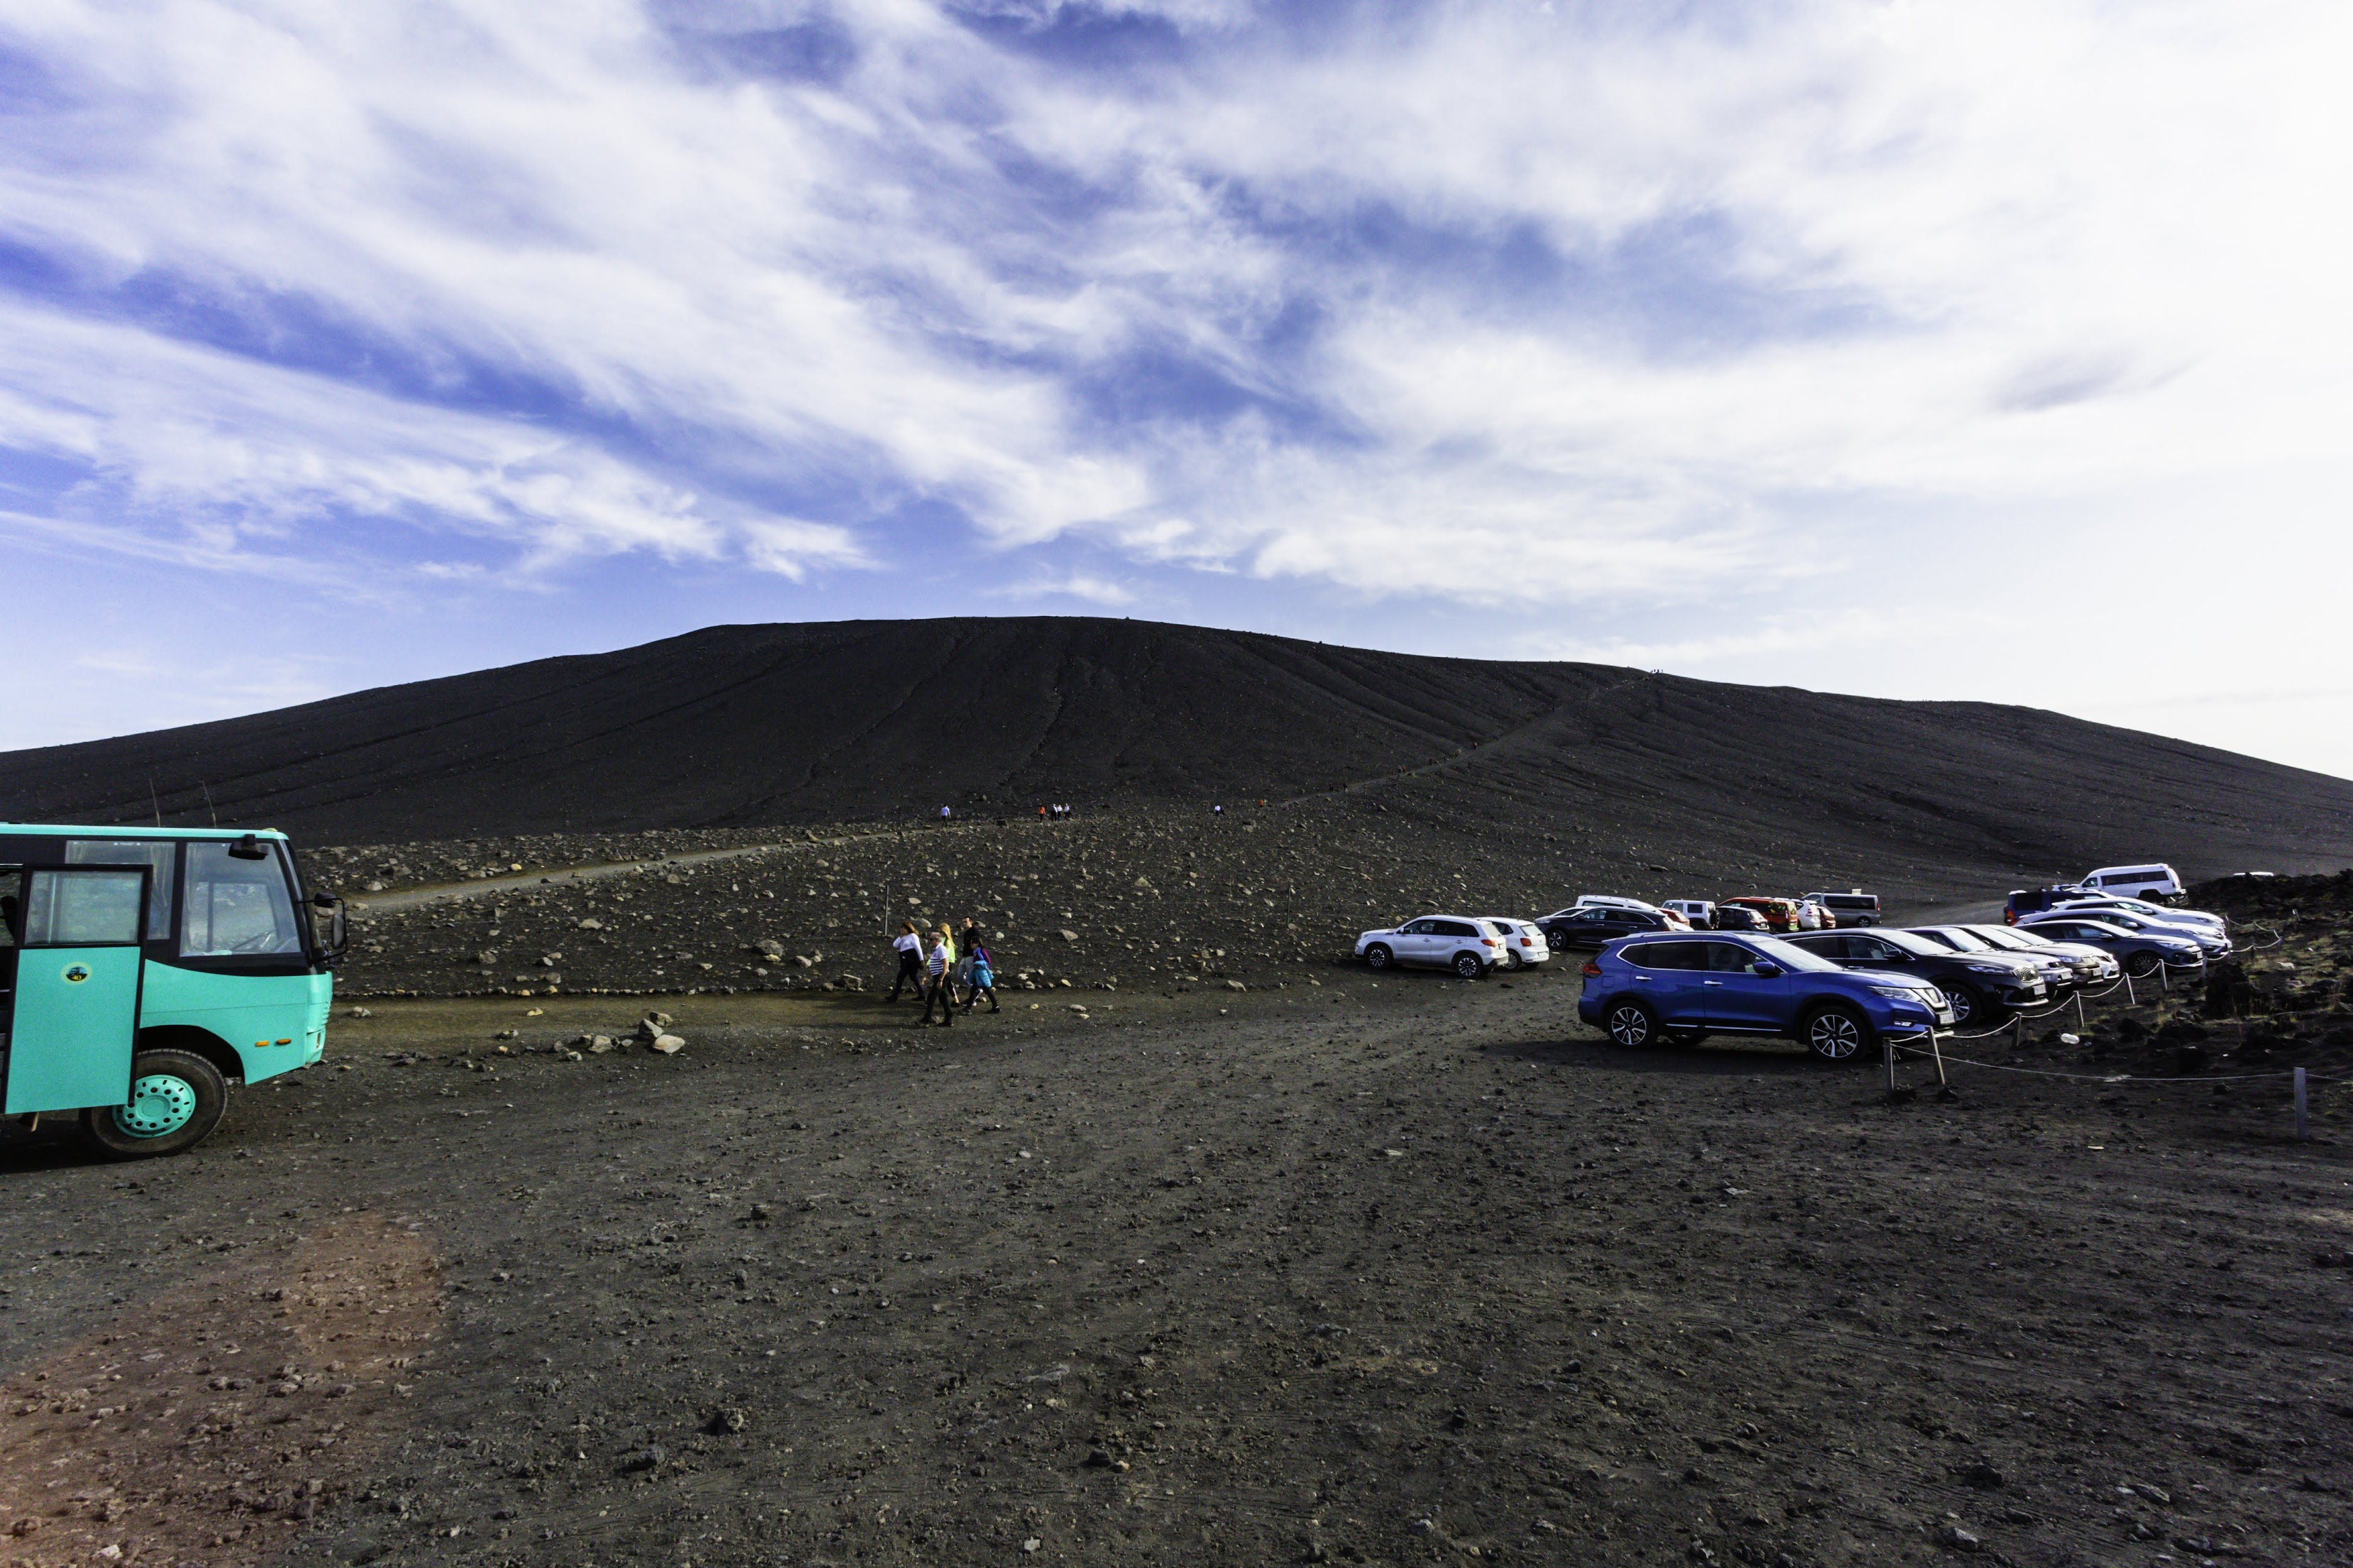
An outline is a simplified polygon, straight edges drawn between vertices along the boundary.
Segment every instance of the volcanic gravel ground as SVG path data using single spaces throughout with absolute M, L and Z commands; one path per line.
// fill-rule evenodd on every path
M 1882 700 L 1695 680 L 1608 666 L 1424 658 L 1121 618 L 1023 617 L 714 627 L 615 653 L 538 661 L 177 730 L 0 754 L 0 816 L 17 821 L 278 826 L 304 844 L 401 844 L 464 837 L 472 871 L 533 859 L 490 837 L 921 819 L 948 803 L 959 816 L 1026 817 L 1050 801 L 1133 815 L 1258 801 L 1344 800 L 1466 833 L 1536 829 L 1627 876 L 1738 872 L 1787 889 L 1891 883 L 1964 870 L 1994 891 L 2117 862 L 2164 858 L 2199 877 L 2256 866 L 2302 872 L 2353 860 L 2353 782 L 2021 707 Z
M 554 845 L 590 873 L 573 877 L 544 854 L 520 878 L 458 886 L 428 902 L 362 895 L 344 991 L 448 994 L 514 988 L 638 992 L 888 983 L 896 964 L 886 937 L 902 919 L 980 921 L 1001 973 L 1131 988 L 1203 979 L 1293 983 L 1348 955 L 1358 931 L 1427 911 L 1542 916 L 1589 891 L 1692 897 L 1854 884 L 1857 868 L 1810 861 L 1801 845 L 1777 841 L 1743 863 L 1688 856 L 1676 870 L 1652 867 L 1538 820 L 1472 828 L 1428 811 L 1339 801 L 1212 814 L 1200 810 L 1103 815 L 1055 823 L 953 823 L 921 828 L 775 833 L 773 851 L 671 864 L 630 858 L 649 847 L 638 836 L 574 837 Z M 1906 867 L 1871 884 L 1897 905 L 1982 891 L 1954 874 Z M 333 852 L 310 858 L 305 873 L 317 886 L 340 886 Z M 458 864 L 458 851 L 412 846 L 403 865 Z
M 79 1429 L 68 1466 L 0 1466 L 11 1557 L 37 1563 L 264 1560 L 442 1563 L 1177 1562 L 1927 1563 L 1957 1547 L 2026 1564 L 2353 1561 L 2353 1391 L 2346 1386 L 2353 1186 L 2326 1088 L 2319 1142 L 2289 1142 L 2284 1097 L 2149 1086 L 2119 1112 L 2087 1084 L 1966 1070 L 1958 1102 L 1885 1103 L 1874 1070 L 1822 1068 L 1786 1047 L 1620 1052 L 1573 1028 L 1573 971 L 1502 982 L 1344 973 L 1270 993 L 1030 998 L 944 1031 L 907 1028 L 913 1008 L 842 994 L 679 999 L 683 1054 L 549 1055 L 550 1041 L 632 1015 L 618 998 L 386 1002 L 335 1026 L 328 1067 L 240 1094 L 211 1142 L 178 1161 L 102 1166 L 50 1132 L 6 1141 L 5 1452 L 48 1452 Z M 392 1369 L 379 1321 L 414 1331 Z

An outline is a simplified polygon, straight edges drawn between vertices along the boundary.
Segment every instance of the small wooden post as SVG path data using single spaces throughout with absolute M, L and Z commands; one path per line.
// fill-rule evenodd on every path
M 1883 1036 L 1883 1047 L 1888 1095 L 1892 1100 L 1896 1095 L 1895 1059 L 1894 1047 L 1891 1037 Z
M 1929 1033 L 1933 1058 L 1941 1090 L 1949 1091 L 1950 1087 L 1941 1055 L 1938 1032 L 1932 1027 Z
M 2294 1070 L 2295 1137 L 2299 1141 L 2307 1141 L 2307 1076 L 2306 1068 L 2298 1066 Z
M 2079 1023 L 2079 1031 L 2087 1031 L 2088 1027 L 2084 997 L 2079 986 L 2074 994 L 2074 1001 L 2078 1014 Z
M 2137 1000 L 2129 968 L 2124 969 L 2123 977 L 2127 989 L 2128 1000 L 2128 1005 L 2137 1005 Z

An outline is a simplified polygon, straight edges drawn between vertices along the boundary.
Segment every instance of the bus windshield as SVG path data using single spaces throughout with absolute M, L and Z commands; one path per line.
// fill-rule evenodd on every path
M 229 843 L 199 841 L 187 844 L 181 952 L 189 956 L 227 956 L 301 953 L 304 945 L 282 865 L 276 853 L 264 859 L 249 860 L 231 857 Z

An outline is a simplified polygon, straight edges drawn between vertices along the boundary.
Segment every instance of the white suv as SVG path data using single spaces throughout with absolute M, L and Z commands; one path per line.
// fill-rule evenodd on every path
M 1392 929 L 1366 931 L 1357 940 L 1354 952 L 1377 972 L 1395 966 L 1448 968 L 1467 980 L 1480 977 L 1504 959 L 1504 937 L 1482 918 L 1439 915 L 1418 918 Z
M 1509 969 L 1539 966 L 1548 962 L 1551 955 L 1547 941 L 1540 928 L 1530 922 L 1511 917 L 1480 917 L 1483 921 L 1500 931 L 1505 942 L 1503 967 Z

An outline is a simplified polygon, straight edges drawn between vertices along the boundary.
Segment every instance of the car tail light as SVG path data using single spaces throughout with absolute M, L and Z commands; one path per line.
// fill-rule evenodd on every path
M 1581 974 L 1585 977 L 1599 977 L 1602 973 L 1598 958 L 1588 960 L 1581 969 Z
M 1524 947 L 1533 947 L 1533 942 L 1532 939 L 1523 937 L 1519 939 L 1520 944 Z
M 1482 939 L 1483 945 L 1493 948 L 1501 945 L 1495 939 L 1489 938 L 1487 939 Z

